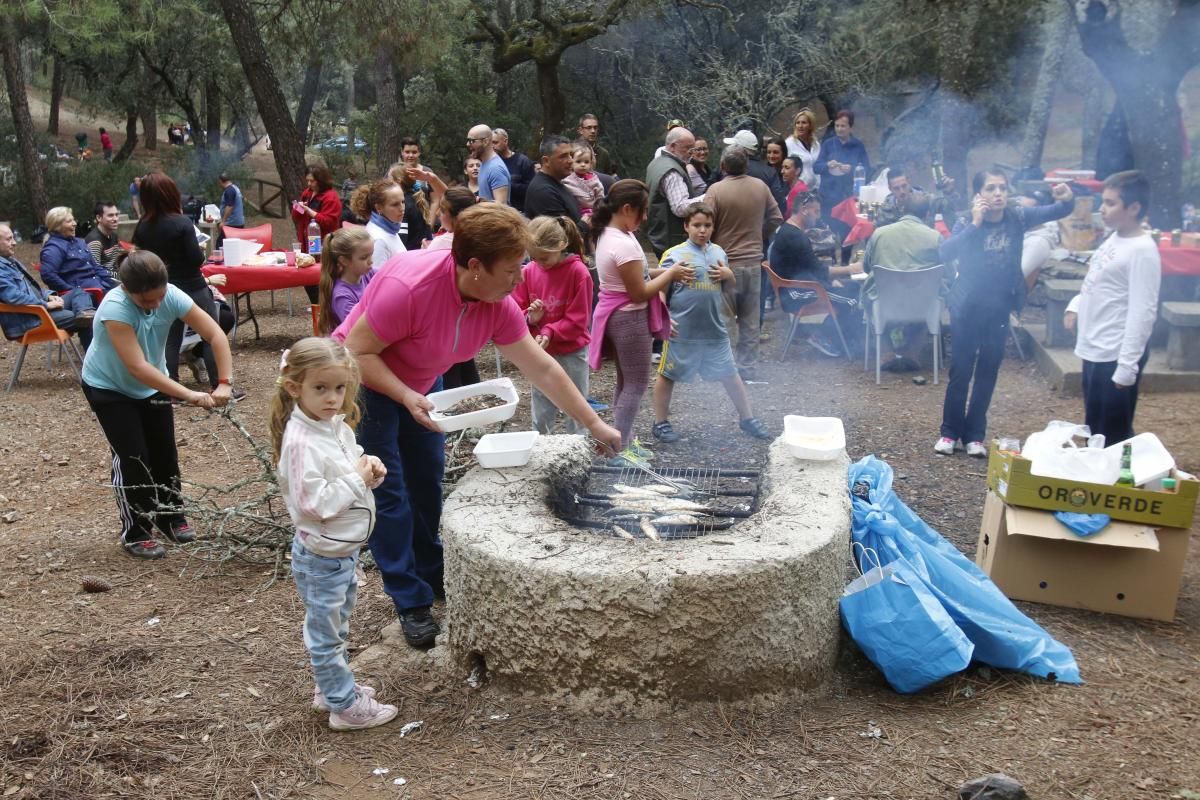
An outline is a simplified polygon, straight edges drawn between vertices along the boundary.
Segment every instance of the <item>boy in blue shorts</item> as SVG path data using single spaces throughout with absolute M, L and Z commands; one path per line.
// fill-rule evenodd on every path
M 663 347 L 653 399 L 656 422 L 651 430 L 656 439 L 669 443 L 681 438 L 669 422 L 669 408 L 675 382 L 691 382 L 697 374 L 704 380 L 721 382 L 739 414 L 741 430 L 758 439 L 772 439 L 772 435 L 763 423 L 754 417 L 744 384 L 738 374 L 722 312 L 721 282 L 735 279 L 723 249 L 709 241 L 713 228 L 714 212 L 711 206 L 698 201 L 687 208 L 684 218 L 688 241 L 664 251 L 659 267 L 666 269 L 681 261 L 693 267 L 697 279 L 689 283 L 674 282 L 667 291 L 673 334 Z

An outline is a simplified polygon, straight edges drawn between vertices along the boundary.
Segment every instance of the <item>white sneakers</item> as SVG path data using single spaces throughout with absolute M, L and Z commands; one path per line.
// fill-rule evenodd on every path
M 934 446 L 935 453 L 942 455 L 953 455 L 956 449 L 961 449 L 962 445 L 961 440 L 955 440 L 948 437 L 942 437 L 937 440 Z
M 329 718 L 329 727 L 336 731 L 343 731 L 367 729 L 385 724 L 393 720 L 398 712 L 396 706 L 378 703 L 371 694 L 356 689 L 354 702 L 347 708 L 340 712 L 331 712 Z
M 325 712 L 329 712 L 330 708 L 324 696 L 319 687 L 314 686 L 314 694 L 312 706 L 315 711 Z M 355 683 L 354 688 L 355 692 L 373 698 L 376 694 L 374 687 Z
M 952 455 L 957 450 L 963 450 L 963 444 L 961 440 L 955 440 L 948 437 L 940 437 L 934 445 L 934 450 L 937 454 L 944 455 Z M 989 454 L 986 445 L 980 441 L 968 442 L 965 449 L 968 456 L 980 458 L 985 458 Z
M 985 458 L 988 454 L 988 450 L 984 443 L 979 441 L 974 441 L 966 444 L 966 454 L 969 456 L 979 458 Z

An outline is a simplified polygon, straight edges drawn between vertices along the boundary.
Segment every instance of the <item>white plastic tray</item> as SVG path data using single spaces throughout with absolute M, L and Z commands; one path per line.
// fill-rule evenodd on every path
M 785 415 L 783 439 L 785 445 L 794 457 L 799 459 L 821 461 L 834 459 L 845 450 L 846 444 L 844 426 L 840 418 L 826 417 L 809 417 L 794 415 Z
M 514 415 L 518 403 L 519 397 L 514 385 L 509 378 L 498 378 L 471 385 L 429 394 L 427 398 L 434 404 L 435 410 L 430 413 L 430 418 L 444 432 L 458 431 L 470 427 L 476 427 L 506 420 Z M 485 394 L 492 394 L 500 397 L 506 401 L 505 405 L 470 413 L 448 416 L 441 413 L 459 401 L 470 397 Z
M 1175 460 L 1156 435 L 1148 431 L 1137 435 L 1126 441 L 1132 445 L 1131 464 L 1135 485 L 1139 486 L 1163 477 L 1167 477 L 1175 466 Z M 1104 451 L 1111 453 L 1118 463 L 1122 452 L 1124 441 L 1107 446 Z
M 535 443 L 539 435 L 537 431 L 514 432 L 484 435 L 473 450 L 479 465 L 486 468 L 521 467 L 528 463 Z

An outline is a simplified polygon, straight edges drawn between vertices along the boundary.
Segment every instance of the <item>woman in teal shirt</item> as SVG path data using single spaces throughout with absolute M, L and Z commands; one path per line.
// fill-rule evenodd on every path
M 167 553 L 156 537 L 158 531 L 179 544 L 196 538 L 180 507 L 180 480 L 172 406 L 175 400 L 210 409 L 229 402 L 232 384 L 232 361 L 228 341 L 216 322 L 183 291 L 170 283 L 163 260 L 149 251 L 137 251 L 121 258 L 117 271 L 122 284 L 108 293 L 95 313 L 94 339 L 85 359 L 82 373 L 84 394 L 97 417 L 112 451 L 112 481 L 122 522 L 121 541 L 128 554 L 141 559 L 159 559 Z M 212 346 L 218 370 L 218 384 L 211 394 L 190 390 L 167 376 L 165 350 L 170 327 L 181 319 Z

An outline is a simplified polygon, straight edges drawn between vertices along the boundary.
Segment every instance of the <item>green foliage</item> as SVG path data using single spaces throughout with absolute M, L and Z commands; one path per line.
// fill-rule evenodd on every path
M 128 187 L 135 176 L 146 173 L 145 166 L 132 161 L 121 163 L 107 163 L 100 159 L 94 158 L 84 162 L 73 161 L 50 165 L 45 170 L 46 185 L 51 207 L 66 206 L 73 210 L 78 221 L 91 220 L 94 204 L 101 200 L 111 200 L 127 213 L 130 209 Z M 13 186 L 0 186 L 0 219 L 10 220 L 25 234 L 45 221 L 34 219 L 27 200 L 28 196 L 23 180 L 19 174 Z

